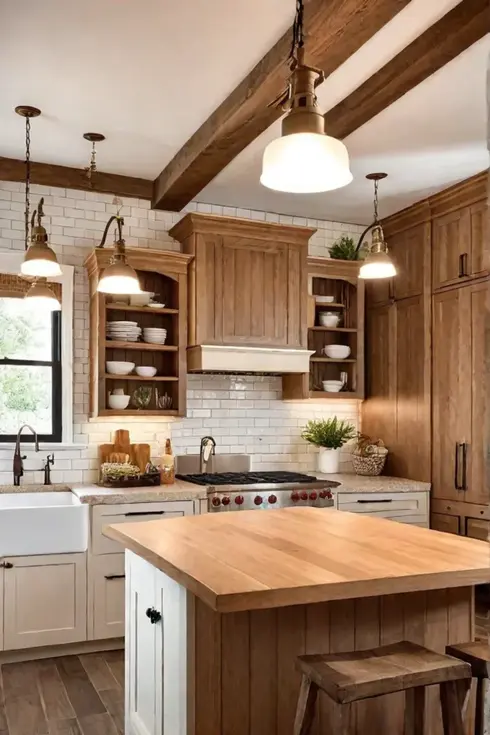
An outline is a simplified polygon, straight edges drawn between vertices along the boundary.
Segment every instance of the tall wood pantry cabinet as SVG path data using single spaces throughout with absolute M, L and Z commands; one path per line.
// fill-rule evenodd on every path
M 367 399 L 363 407 L 363 432 L 382 438 L 390 450 L 387 472 L 396 476 L 404 476 L 432 482 L 432 528 L 484 539 L 490 530 L 490 495 L 487 463 L 485 330 L 486 296 L 489 285 L 484 255 L 488 245 L 487 212 L 487 176 L 485 172 L 391 217 L 385 223 L 385 231 L 398 272 L 395 278 L 370 284 L 367 290 Z

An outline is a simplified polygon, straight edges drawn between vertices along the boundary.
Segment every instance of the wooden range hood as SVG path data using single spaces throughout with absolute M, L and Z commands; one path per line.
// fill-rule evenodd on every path
M 182 243 L 183 252 L 194 256 L 189 269 L 188 313 L 188 372 L 212 371 L 237 373 L 254 372 L 287 374 L 308 372 L 311 352 L 307 350 L 307 260 L 308 242 L 315 229 L 195 213 L 189 213 L 170 230 L 170 235 Z

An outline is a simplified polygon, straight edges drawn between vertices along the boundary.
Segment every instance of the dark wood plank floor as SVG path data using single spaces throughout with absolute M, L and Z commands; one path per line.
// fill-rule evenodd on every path
M 124 735 L 124 651 L 111 651 L 106 652 L 0 665 L 0 735 Z

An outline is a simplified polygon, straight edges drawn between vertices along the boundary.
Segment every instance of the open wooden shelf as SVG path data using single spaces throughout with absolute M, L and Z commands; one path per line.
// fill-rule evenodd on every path
M 348 399 L 362 399 L 362 396 L 355 392 L 347 391 L 342 391 L 335 393 L 331 392 L 319 391 L 310 391 L 310 397 L 314 399 Z
M 176 352 L 179 348 L 174 345 L 163 345 L 140 342 L 125 342 L 109 340 L 106 340 L 105 344 L 106 348 L 111 349 L 136 350 L 163 352 Z
M 123 381 L 127 380 L 142 381 L 155 382 L 153 381 L 168 382 L 174 382 L 179 380 L 179 378 L 175 376 L 158 376 L 148 377 L 140 376 L 136 374 L 126 375 L 118 375 L 107 373 L 106 372 L 105 377 L 108 380 L 116 380 Z
M 324 357 L 311 357 L 310 360 L 311 362 L 328 363 L 355 363 L 356 359 L 352 358 L 340 359 Z
M 165 307 L 166 308 L 153 308 L 145 306 L 134 306 L 119 304 L 107 304 L 105 309 L 110 310 L 132 312 L 150 314 L 158 314 L 177 315 L 179 312 L 179 310 Z
M 355 329 L 357 328 L 338 327 L 314 326 L 313 326 L 308 328 L 309 330 L 318 331 L 336 332 L 355 333 L 359 330 Z
M 125 409 L 121 410 L 115 409 L 103 409 L 99 411 L 99 416 L 118 416 L 122 417 L 126 416 L 130 417 L 143 416 L 178 416 L 180 411 L 173 409 L 165 410 L 147 409 Z
M 323 303 L 319 303 L 315 301 L 315 307 L 320 308 L 324 310 L 330 308 L 330 307 L 335 308 L 346 308 L 346 304 L 338 302 Z

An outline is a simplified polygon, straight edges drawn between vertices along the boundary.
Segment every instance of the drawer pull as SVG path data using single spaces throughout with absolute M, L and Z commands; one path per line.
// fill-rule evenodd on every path
M 165 514 L 166 511 L 162 510 L 158 511 L 141 511 L 129 512 L 125 514 L 125 517 L 131 517 L 153 515 L 161 515 Z
M 0 568 L 8 569 L 12 569 L 13 568 L 13 564 L 9 562 L 3 561 L 5 562 L 0 563 Z
M 160 621 L 162 617 L 160 612 L 158 612 L 155 608 L 151 607 L 146 610 L 146 615 L 150 620 L 151 624 L 155 624 Z
M 356 502 L 360 504 L 382 503 L 389 503 L 393 502 L 393 498 L 389 498 L 387 499 L 368 499 L 370 500 L 362 499 L 358 499 Z
M 124 579 L 125 578 L 125 574 L 113 574 L 111 575 L 105 575 L 105 579 L 110 581 L 111 580 L 120 579 Z

